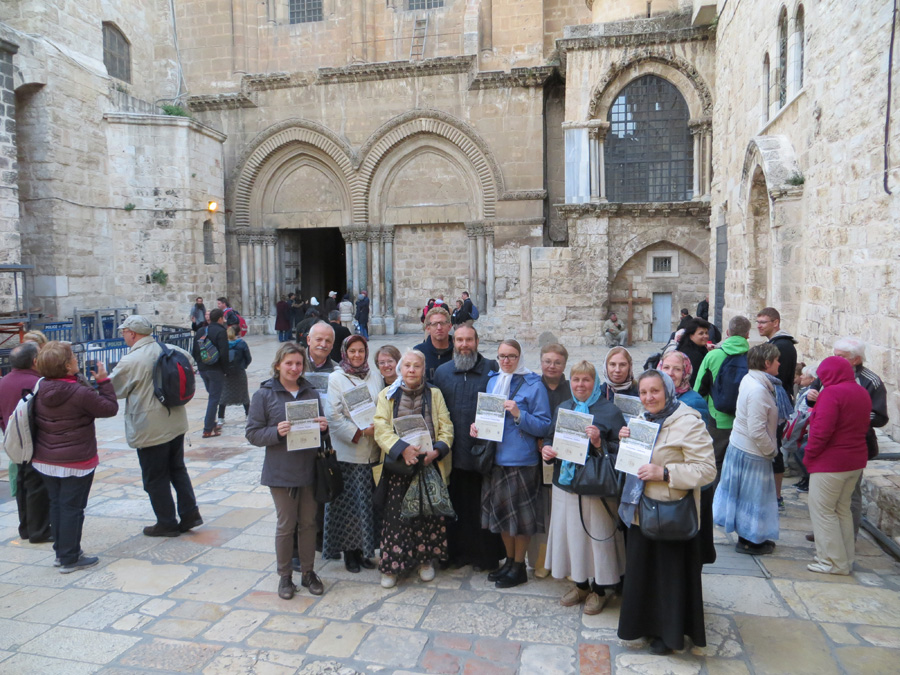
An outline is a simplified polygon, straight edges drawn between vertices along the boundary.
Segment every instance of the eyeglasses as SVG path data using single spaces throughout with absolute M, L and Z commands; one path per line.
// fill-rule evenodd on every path
M 506 361 L 517 360 L 520 356 L 516 354 L 498 354 L 498 359 L 502 361 Z
M 432 322 L 428 324 L 427 323 L 428 327 L 441 327 L 450 325 L 449 322 L 443 321 L 439 321 L 441 322 Z
M 388 367 L 392 368 L 396 366 L 395 362 L 391 362 L 379 361 L 376 365 L 380 368 Z
M 772 323 L 772 321 L 768 319 L 762 320 L 759 319 L 755 322 L 758 324 L 765 324 Z

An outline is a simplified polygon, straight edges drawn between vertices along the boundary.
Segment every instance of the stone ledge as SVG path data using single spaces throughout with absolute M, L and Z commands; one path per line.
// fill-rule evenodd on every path
M 518 201 L 539 200 L 543 200 L 547 198 L 547 191 L 542 189 L 537 190 L 509 190 L 504 192 L 498 197 L 498 201 Z
M 331 84 L 351 82 L 361 82 L 413 77 L 465 73 L 470 72 L 476 64 L 476 56 L 455 56 L 429 59 L 421 61 L 397 61 L 367 64 L 352 65 L 336 68 L 319 68 L 317 74 L 317 84 Z
M 521 87 L 541 87 L 555 70 L 555 66 L 541 66 L 529 68 L 512 68 L 510 72 L 500 71 L 484 71 L 476 74 L 469 86 L 469 90 Z
M 876 460 L 869 462 L 864 472 L 862 484 L 863 504 L 863 513 L 871 523 L 900 546 L 900 460 Z M 878 440 L 881 455 L 900 454 L 900 444 L 879 431 Z
M 554 205 L 560 215 L 566 217 L 598 216 L 602 217 L 625 216 L 665 217 L 678 216 L 690 216 L 708 222 L 711 211 L 711 203 L 704 201 L 683 202 L 611 203 L 613 202 L 571 204 L 560 204 Z
M 249 95 L 243 92 L 236 92 L 232 93 L 227 93 L 211 95 L 201 95 L 191 96 L 187 98 L 187 102 L 190 109 L 194 112 L 221 110 L 227 110 L 243 108 L 256 108 L 257 104 Z
M 225 142 L 227 135 L 216 130 L 189 117 L 174 116 L 162 114 L 158 115 L 141 113 L 104 113 L 103 119 L 112 124 L 127 124 L 143 126 L 161 126 L 186 127 L 220 142 Z

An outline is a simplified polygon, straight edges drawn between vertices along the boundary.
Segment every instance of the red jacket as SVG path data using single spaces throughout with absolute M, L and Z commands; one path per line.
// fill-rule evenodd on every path
M 111 379 L 100 383 L 98 391 L 71 378 L 42 380 L 35 402 L 35 438 L 34 461 L 55 464 L 67 464 L 84 462 L 96 456 L 97 446 L 94 419 L 98 417 L 114 417 L 119 409 Z
M 864 468 L 867 464 L 868 456 L 866 441 L 872 404 L 867 391 L 856 382 L 853 368 L 844 358 L 833 356 L 825 359 L 818 369 L 818 376 L 824 386 L 818 398 L 810 420 L 809 434 L 804 457 L 804 463 L 810 473 L 851 471 Z
M 33 389 L 34 385 L 41 377 L 37 371 L 32 369 L 13 369 L 0 380 L 0 430 L 5 431 L 7 421 L 14 411 L 24 393 Z

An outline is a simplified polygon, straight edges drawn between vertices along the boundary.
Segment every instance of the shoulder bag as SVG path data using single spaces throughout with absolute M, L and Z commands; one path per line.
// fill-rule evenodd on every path
M 449 493 L 437 467 L 433 463 L 421 468 L 412 479 L 401 503 L 400 514 L 402 518 L 407 519 L 422 517 L 447 517 L 455 519 L 456 515 L 450 500 Z
M 342 494 L 344 487 L 344 483 L 335 451 L 330 447 L 330 443 L 323 440 L 315 460 L 315 490 L 314 497 L 317 502 L 323 504 L 330 503 Z
M 687 541 L 696 536 L 699 531 L 699 520 L 692 490 L 682 498 L 674 501 L 659 501 L 642 494 L 639 504 L 639 520 L 641 533 L 648 539 L 656 541 Z
M 603 449 L 598 450 L 591 446 L 584 465 L 576 469 L 571 485 L 572 491 L 579 495 L 618 499 L 619 495 L 618 477 L 610 455 Z

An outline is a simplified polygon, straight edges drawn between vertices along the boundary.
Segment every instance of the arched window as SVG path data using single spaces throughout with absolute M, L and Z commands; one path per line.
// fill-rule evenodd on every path
M 762 107 L 763 105 L 762 116 L 763 122 L 768 121 L 770 112 L 770 62 L 769 55 L 767 52 L 764 57 L 763 64 L 762 80 L 761 84 L 762 92 Z
M 204 262 L 206 264 L 216 264 L 214 247 L 213 230 L 213 224 L 211 220 L 206 220 L 203 225 L 203 240 Z
M 795 17 L 794 46 L 794 80 L 796 83 L 796 89 L 799 90 L 803 87 L 804 73 L 805 31 L 805 11 L 802 4 L 798 6 Z
M 788 42 L 788 33 L 787 10 L 783 6 L 778 21 L 778 64 L 777 79 L 779 108 L 783 107 L 787 101 L 787 76 Z
M 652 75 L 646 75 L 636 79 L 623 88 L 615 100 L 609 112 L 610 129 L 607 135 L 605 155 L 608 199 L 612 202 L 653 202 L 686 201 L 692 199 L 693 143 L 688 125 L 689 112 L 685 99 L 674 85 L 662 78 Z
M 130 44 L 122 32 L 114 25 L 110 23 L 102 23 L 103 45 L 103 59 L 109 75 L 126 82 L 131 83 L 131 69 Z

